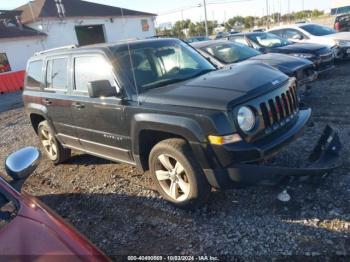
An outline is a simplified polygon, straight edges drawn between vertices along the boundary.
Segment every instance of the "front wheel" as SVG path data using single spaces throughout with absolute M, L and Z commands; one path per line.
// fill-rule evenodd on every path
M 151 151 L 149 159 L 149 165 L 153 180 L 160 194 L 167 200 L 178 207 L 186 209 L 193 209 L 199 207 L 207 202 L 211 192 L 211 188 L 206 179 L 205 175 L 194 157 L 190 148 L 184 139 L 168 139 L 158 143 Z

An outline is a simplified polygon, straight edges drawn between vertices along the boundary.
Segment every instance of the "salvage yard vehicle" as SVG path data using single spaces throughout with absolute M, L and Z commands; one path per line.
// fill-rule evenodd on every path
M 317 44 L 313 44 L 295 43 L 271 33 L 261 32 L 254 32 L 250 33 L 244 33 L 231 36 L 227 39 L 239 43 L 244 44 L 257 50 L 263 53 L 278 53 L 285 54 L 293 56 L 310 60 L 315 64 L 318 74 L 321 74 L 330 70 L 334 69 L 334 56 L 332 50 L 326 46 Z
M 7 173 L 13 180 L 8 183 L 0 175 L 0 254 L 9 261 L 21 261 L 25 260 L 48 261 L 52 260 L 53 256 L 69 256 L 74 257 L 74 261 L 111 261 L 106 256 L 84 237 L 78 233 L 75 229 L 56 214 L 36 198 L 32 197 L 25 193 L 20 193 L 22 185 L 25 181 L 34 171 L 39 164 L 40 152 L 38 149 L 31 147 L 26 147 L 12 154 L 6 159 L 5 166 Z
M 317 24 L 309 23 L 300 23 L 302 24 L 287 25 L 271 29 L 269 32 L 280 36 L 288 39 L 294 42 L 298 43 L 302 43 L 321 44 L 331 48 L 334 54 L 335 58 L 340 59 L 345 59 L 350 58 L 350 32 L 338 32 L 331 28 Z
M 212 40 L 190 44 L 195 48 L 205 57 L 207 58 L 216 65 L 221 68 L 232 64 L 248 60 L 253 61 L 259 61 L 276 68 L 290 77 L 296 77 L 298 88 L 301 88 L 317 79 L 317 74 L 313 63 L 309 60 L 282 54 L 276 54 L 272 53 L 268 54 L 262 54 L 258 51 L 245 45 L 226 40 L 222 40 L 216 41 Z
M 341 14 L 336 16 L 334 24 L 334 29 L 339 32 L 348 31 L 350 31 L 350 13 L 346 13 L 348 14 Z
M 158 191 L 167 200 L 179 207 L 191 209 L 201 206 L 208 200 L 212 188 L 229 188 L 239 183 L 254 183 L 275 178 L 276 174 L 283 177 L 295 176 L 322 175 L 335 168 L 340 147 L 338 136 L 331 128 L 327 128 L 314 153 L 313 161 L 301 168 L 281 168 L 258 165 L 263 161 L 272 157 L 301 133 L 311 116 L 311 108 L 300 108 L 295 78 L 290 78 L 276 69 L 256 61 L 247 61 L 219 70 L 189 45 L 177 39 L 166 38 L 130 41 L 82 47 L 65 47 L 38 53 L 29 60 L 23 96 L 26 111 L 48 157 L 57 165 L 70 158 L 71 148 L 114 161 L 129 163 L 144 171 L 149 170 Z

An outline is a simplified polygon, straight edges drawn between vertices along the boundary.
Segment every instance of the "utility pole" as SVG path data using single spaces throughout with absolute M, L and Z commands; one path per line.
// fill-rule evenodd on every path
M 208 26 L 207 15 L 207 11 L 206 0 L 203 0 L 204 11 L 205 17 L 205 25 L 206 37 L 208 37 Z

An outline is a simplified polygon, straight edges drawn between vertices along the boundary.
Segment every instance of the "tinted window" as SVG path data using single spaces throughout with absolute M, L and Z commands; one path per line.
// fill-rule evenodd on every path
M 112 86 L 116 86 L 115 85 L 114 77 L 112 73 L 112 67 L 106 61 L 103 57 L 99 56 L 84 56 L 75 58 L 74 62 L 75 70 L 75 90 L 83 92 L 88 92 L 87 87 L 89 82 L 103 80 L 109 80 Z M 149 66 L 146 64 L 141 65 L 146 68 Z
M 242 37 L 231 37 L 229 38 L 230 40 L 235 42 L 238 43 L 248 46 L 249 45 L 245 38 L 246 37 L 240 36 Z
M 26 86 L 29 88 L 40 88 L 42 83 L 42 63 L 44 63 L 40 60 L 36 61 L 30 62 L 28 67 L 27 74 L 27 81 Z
M 48 61 L 47 67 L 46 84 L 46 88 L 49 88 L 61 90 L 66 90 L 68 86 L 68 62 L 66 58 L 58 58 L 60 59 L 55 59 Z
M 253 41 L 264 47 L 278 47 L 285 46 L 290 44 L 292 43 L 288 40 L 281 38 L 276 35 L 269 33 L 261 33 L 257 34 L 253 34 L 249 35 L 249 38 Z
M 248 58 L 256 56 L 260 54 L 261 53 L 257 51 L 246 46 L 240 44 L 228 43 L 221 43 L 219 44 L 213 45 L 205 48 L 206 53 L 207 52 L 223 63 L 228 64 L 234 63 L 248 59 Z
M 322 36 L 336 33 L 336 31 L 335 30 L 324 26 L 312 24 L 308 24 L 308 25 L 301 26 L 302 30 L 303 29 L 312 35 L 318 36 Z

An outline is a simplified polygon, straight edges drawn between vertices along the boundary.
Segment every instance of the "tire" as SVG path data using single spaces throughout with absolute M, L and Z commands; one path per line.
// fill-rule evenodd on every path
M 185 209 L 191 210 L 199 207 L 205 204 L 209 199 L 211 192 L 211 188 L 202 170 L 194 157 L 189 145 L 182 139 L 167 139 L 156 144 L 151 151 L 149 158 L 149 165 L 152 179 L 162 197 L 176 206 Z
M 54 133 L 50 127 L 47 121 L 41 121 L 43 122 L 39 123 L 38 130 L 38 136 L 44 151 L 48 158 L 55 164 L 59 164 L 64 162 L 71 157 L 71 150 L 63 147 L 60 143 L 56 138 Z

